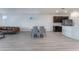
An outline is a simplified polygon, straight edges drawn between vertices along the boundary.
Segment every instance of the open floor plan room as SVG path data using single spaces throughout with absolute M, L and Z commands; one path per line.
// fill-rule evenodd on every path
M 79 34 L 78 36 L 79 32 L 79 8 L 0 8 L 0 51 L 79 51 Z

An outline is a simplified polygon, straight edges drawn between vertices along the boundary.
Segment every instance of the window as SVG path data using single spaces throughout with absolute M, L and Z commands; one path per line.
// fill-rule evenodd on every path
M 7 16 L 5 15 L 1 17 L 3 18 L 1 19 L 7 19 Z

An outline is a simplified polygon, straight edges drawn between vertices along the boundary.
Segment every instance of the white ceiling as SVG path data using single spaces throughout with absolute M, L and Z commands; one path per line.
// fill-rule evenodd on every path
M 66 14 L 69 14 L 73 11 L 79 11 L 79 8 L 67 8 L 63 9 L 59 8 L 0 8 L 0 14 L 17 14 L 15 13 L 19 14 L 17 13 L 26 14 L 56 14 L 56 10 L 60 11 L 57 13 L 64 14 L 62 13 Z M 67 13 L 63 12 L 66 11 L 67 11 Z

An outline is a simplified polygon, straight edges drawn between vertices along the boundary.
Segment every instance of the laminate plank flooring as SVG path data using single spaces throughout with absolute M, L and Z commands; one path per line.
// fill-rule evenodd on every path
M 31 37 L 31 33 L 29 32 L 21 32 L 17 34 L 7 35 L 6 36 L 6 37 L 2 39 L 0 39 L 0 51 L 79 51 L 79 41 L 77 40 L 72 39 L 64 36 L 61 32 L 47 32 L 47 36 L 46 36 L 43 38 L 35 38 L 35 39 Z

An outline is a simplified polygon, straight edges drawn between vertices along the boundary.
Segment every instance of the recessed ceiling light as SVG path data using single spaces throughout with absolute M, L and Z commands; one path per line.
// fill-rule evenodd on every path
M 65 10 L 64 12 L 67 13 L 69 11 Z
M 56 13 L 60 12 L 58 11 L 60 10 L 56 10 Z

